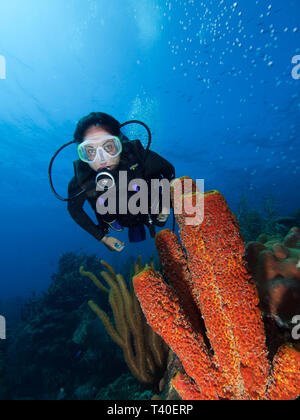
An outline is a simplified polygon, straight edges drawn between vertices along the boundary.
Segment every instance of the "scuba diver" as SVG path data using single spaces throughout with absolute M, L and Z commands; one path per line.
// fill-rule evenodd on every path
M 124 243 L 109 234 L 110 230 L 118 232 L 128 228 L 129 242 L 140 242 L 146 240 L 146 233 L 145 226 L 148 227 L 151 237 L 155 237 L 155 226 L 164 227 L 168 219 L 170 211 L 163 207 L 160 199 L 157 204 L 158 211 L 153 215 L 149 206 L 148 214 L 132 214 L 128 212 L 120 214 L 117 205 L 114 213 L 102 214 L 99 210 L 99 206 L 104 203 L 97 187 L 99 185 L 108 186 L 101 191 L 106 191 L 113 185 L 118 191 L 119 174 L 126 172 L 128 182 L 137 179 L 144 180 L 149 186 L 152 180 L 166 180 L 170 182 L 175 179 L 175 170 L 173 165 L 156 153 L 150 150 L 151 140 L 151 133 L 146 124 L 135 120 L 121 124 L 110 115 L 100 112 L 94 112 L 83 118 L 78 123 L 74 135 L 74 140 L 60 148 L 51 161 L 49 168 L 50 185 L 57 198 L 68 203 L 68 211 L 75 222 L 97 240 L 102 242 L 110 251 L 120 252 L 126 247 Z M 64 199 L 57 194 L 54 188 L 52 180 L 52 166 L 55 159 L 62 149 L 73 143 L 77 144 L 79 159 L 73 163 L 74 167 L 74 176 L 71 180 L 68 187 L 68 198 Z M 148 147 L 144 148 L 140 140 L 130 140 L 122 133 L 121 128 L 133 123 L 142 125 L 147 130 L 149 138 Z M 84 209 L 84 205 L 87 201 L 95 213 L 98 224 L 94 223 Z M 130 195 L 139 191 L 138 186 Z

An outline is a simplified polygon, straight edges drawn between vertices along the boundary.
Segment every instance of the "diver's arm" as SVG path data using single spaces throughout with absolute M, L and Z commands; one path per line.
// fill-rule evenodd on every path
M 150 150 L 148 153 L 145 164 L 145 177 L 151 179 L 158 178 L 162 177 L 171 181 L 175 178 L 175 169 L 173 165 L 165 159 L 155 152 Z
M 99 221 L 99 225 L 96 225 L 92 220 L 86 213 L 83 208 L 86 198 L 85 194 L 81 194 L 68 202 L 68 210 L 73 220 L 83 229 L 95 238 L 96 240 L 101 241 L 105 236 L 108 232 L 108 228 L 103 222 L 103 226 Z M 80 191 L 75 179 L 74 178 L 70 181 L 68 192 L 70 198 Z

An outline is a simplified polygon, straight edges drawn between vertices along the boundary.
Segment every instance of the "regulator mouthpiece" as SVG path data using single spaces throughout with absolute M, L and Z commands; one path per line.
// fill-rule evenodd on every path
M 102 171 L 98 173 L 95 180 L 97 188 L 95 189 L 98 191 L 106 191 L 111 189 L 115 187 L 116 183 L 114 178 L 112 174 L 107 171 Z

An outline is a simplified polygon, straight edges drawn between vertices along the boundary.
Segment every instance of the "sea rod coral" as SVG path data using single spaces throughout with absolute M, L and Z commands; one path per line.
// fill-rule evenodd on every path
M 115 273 L 113 267 L 104 261 L 100 261 L 107 271 L 102 271 L 101 274 L 110 287 L 109 291 L 93 273 L 84 271 L 83 267 L 80 268 L 81 275 L 92 280 L 98 289 L 109 295 L 109 302 L 111 306 L 114 317 L 115 326 L 107 314 L 93 301 L 88 302 L 90 307 L 102 322 L 112 340 L 122 348 L 126 362 L 131 372 L 140 382 L 156 386 L 159 382 L 164 374 L 169 350 L 164 341 L 153 330 L 147 323 L 138 301 L 135 295 L 133 288 L 129 290 L 123 276 Z M 143 270 L 140 257 L 139 261 L 135 263 L 133 269 L 135 274 Z M 153 262 L 151 265 L 154 268 Z
M 254 282 L 247 270 L 243 257 L 244 244 L 236 217 L 232 213 L 222 195 L 216 191 L 205 193 L 205 215 L 203 223 L 195 226 L 186 224 L 186 217 L 190 216 L 200 194 L 195 184 L 188 194 L 182 194 L 178 186 L 185 182 L 185 177 L 174 182 L 172 197 L 174 208 L 183 202 L 183 213 L 176 216 L 180 229 L 181 244 L 173 232 L 165 230 L 157 234 L 156 243 L 164 273 L 164 278 L 152 269 L 146 269 L 134 278 L 134 287 L 148 322 L 178 356 L 184 369 L 173 378 L 172 385 L 182 399 L 295 399 L 300 393 L 300 353 L 290 344 L 280 347 L 272 363 L 268 360 L 268 350 L 266 346 L 265 331 L 259 304 L 258 293 Z

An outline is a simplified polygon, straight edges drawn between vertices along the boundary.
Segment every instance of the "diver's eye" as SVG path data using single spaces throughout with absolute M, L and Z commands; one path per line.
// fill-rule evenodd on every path
M 96 154 L 96 150 L 92 148 L 91 149 L 87 149 L 87 154 L 91 156 L 95 156 Z
M 104 150 L 108 153 L 112 154 L 115 153 L 116 150 L 113 142 L 109 142 L 104 145 Z

